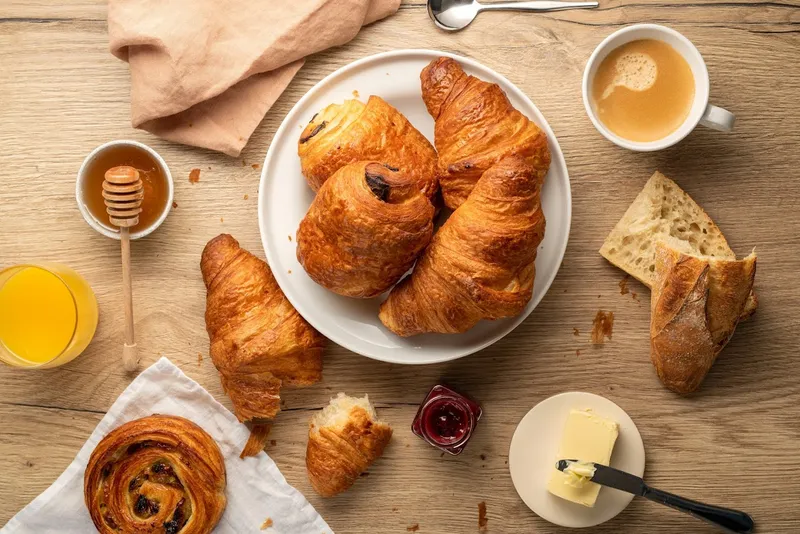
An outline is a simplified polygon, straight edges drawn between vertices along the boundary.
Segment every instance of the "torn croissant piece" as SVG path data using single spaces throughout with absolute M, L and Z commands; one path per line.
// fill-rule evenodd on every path
M 663 384 L 672 391 L 683 394 L 690 393 L 698 389 L 720 352 L 731 338 L 742 315 L 753 285 L 756 269 L 756 257 L 754 253 L 741 260 L 720 259 L 688 255 L 660 242 L 656 246 L 656 267 L 651 299 L 651 359 Z
M 434 208 L 407 175 L 375 162 L 359 162 L 342 167 L 321 188 L 300 225 L 297 234 L 297 258 L 313 280 L 324 287 L 341 295 L 358 298 L 371 298 L 384 292 L 397 282 L 410 268 L 432 237 Z
M 427 332 L 460 333 L 470 329 L 480 320 L 515 316 L 522 312 L 532 296 L 537 249 L 544 236 L 545 222 L 540 200 L 543 175 L 536 172 L 520 156 L 510 156 L 490 168 L 478 182 L 467 201 L 457 209 L 435 235 L 431 243 L 417 262 L 414 271 L 394 288 L 380 308 L 379 318 L 388 329 L 400 336 L 410 336 Z
M 435 176 L 436 152 L 430 143 L 399 111 L 378 96 L 371 96 L 366 105 L 358 100 L 347 100 L 342 104 L 331 104 L 313 117 L 300 136 L 298 147 L 302 171 L 312 189 L 317 192 L 324 182 L 343 166 L 359 161 L 373 160 L 384 163 L 405 173 L 433 203 L 438 193 L 438 183 Z
M 546 134 L 533 122 L 513 107 L 503 90 L 497 85 L 466 74 L 457 61 L 443 57 L 432 61 L 421 73 L 422 96 L 428 111 L 435 121 L 434 143 L 438 154 L 437 174 L 446 206 L 454 209 L 465 202 L 476 183 L 487 169 L 508 155 L 518 155 L 524 158 L 542 181 L 549 168 L 551 158 Z
M 313 416 L 309 425 L 309 436 L 306 455 L 306 463 L 309 479 L 316 492 L 325 497 L 331 497 L 348 489 L 373 462 L 381 456 L 392 435 L 392 430 L 389 425 L 378 420 L 376 413 L 367 396 L 360 398 L 349 397 L 340 392 L 325 408 Z
M 303 319 L 284 296 L 267 264 L 239 246 L 238 242 L 230 235 L 223 234 L 208 242 L 202 254 L 201 269 L 207 291 L 206 326 L 210 339 L 210 352 L 214 365 L 220 373 L 223 389 L 233 403 L 235 413 L 240 421 L 272 419 L 280 409 L 280 386 L 308 386 L 321 380 L 324 338 Z

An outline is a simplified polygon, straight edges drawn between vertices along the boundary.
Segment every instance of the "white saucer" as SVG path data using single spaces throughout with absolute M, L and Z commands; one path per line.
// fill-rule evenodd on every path
M 566 419 L 571 409 L 591 409 L 596 413 L 619 423 L 619 435 L 612 454 L 611 466 L 638 476 L 643 476 L 645 464 L 644 446 L 639 432 L 631 418 L 616 404 L 602 397 L 593 394 L 580 392 L 568 392 L 553 396 L 539 403 L 523 417 L 512 438 L 509 455 L 509 467 L 513 484 L 521 498 L 532 511 L 549 522 L 566 527 L 591 527 L 610 520 L 626 508 L 634 496 L 608 487 L 602 488 L 595 506 L 590 508 L 564 500 L 549 493 L 546 488 L 556 457 Z
M 490 345 L 509 333 L 529 315 L 544 296 L 558 272 L 566 247 L 570 229 L 571 197 L 567 168 L 557 140 L 544 117 L 528 96 L 501 75 L 474 60 L 439 51 L 427 50 L 400 50 L 375 55 L 359 60 L 332 73 L 305 94 L 286 117 L 271 142 L 262 171 L 259 198 L 259 223 L 267 260 L 282 291 L 301 315 L 328 339 L 352 351 L 376 359 L 401 364 L 426 364 L 447 361 L 473 353 Z M 421 96 L 420 72 L 432 60 L 442 55 L 457 59 L 468 73 L 500 85 L 516 108 L 529 117 L 547 133 L 552 160 L 542 193 L 542 201 L 547 227 L 536 261 L 536 273 L 533 296 L 523 312 L 517 317 L 494 321 L 482 321 L 466 333 L 453 335 L 427 334 L 404 339 L 389 332 L 378 319 L 378 308 L 385 295 L 374 299 L 354 299 L 340 296 L 316 284 L 306 273 L 296 258 L 296 231 L 314 197 L 301 173 L 297 144 L 302 129 L 315 113 L 331 103 L 340 103 L 357 95 L 364 102 L 372 94 L 380 96 L 400 111 L 429 139 L 433 138 L 434 123 L 427 111 Z

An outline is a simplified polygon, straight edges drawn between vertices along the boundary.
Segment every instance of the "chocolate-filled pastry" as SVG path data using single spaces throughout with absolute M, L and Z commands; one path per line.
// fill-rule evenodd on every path
M 108 534 L 147 532 L 171 534 L 206 534 L 211 532 L 220 519 L 226 506 L 226 472 L 223 457 L 214 439 L 193 422 L 177 416 L 154 415 L 126 423 L 109 433 L 96 447 L 90 456 L 84 477 L 84 499 L 93 522 L 99 533 Z
M 522 312 L 531 298 L 535 275 L 535 260 L 538 247 L 544 236 L 545 220 L 541 209 L 540 196 L 543 175 L 534 171 L 524 158 L 511 155 L 493 166 L 481 177 L 466 202 L 459 207 L 439 230 L 416 264 L 414 271 L 394 288 L 380 308 L 379 318 L 386 327 L 397 335 L 406 336 L 429 332 L 446 333 L 461 333 L 471 328 L 482 319 L 495 319 L 514 316 Z
M 435 201 L 438 191 L 438 184 L 435 177 L 436 153 L 430 143 L 399 111 L 378 96 L 371 96 L 366 104 L 356 100 L 347 100 L 342 104 L 331 104 L 313 117 L 300 136 L 298 150 L 303 174 L 314 191 L 318 191 L 324 182 L 343 166 L 359 161 L 375 160 L 384 163 L 405 173 L 430 200 Z
M 300 225 L 297 235 L 297 257 L 311 278 L 320 285 L 341 295 L 358 298 L 369 298 L 379 295 L 394 285 L 411 266 L 430 240 L 433 232 L 433 206 L 405 173 L 392 170 L 388 166 L 374 162 L 359 162 L 342 168 L 323 185 Z
M 325 339 L 299 315 L 283 294 L 267 263 L 241 248 L 231 235 L 221 234 L 207 243 L 201 258 L 201 270 L 207 290 L 206 326 L 210 339 L 210 355 L 220 375 L 223 388 L 233 403 L 236 416 L 241 422 L 272 419 L 280 409 L 280 386 L 307 386 L 320 381 L 322 371 L 322 353 Z
M 421 73 L 422 96 L 428 111 L 435 121 L 434 143 L 438 154 L 437 174 L 446 206 L 454 209 L 464 203 L 476 183 L 487 169 L 508 155 L 518 155 L 524 158 L 542 180 L 549 168 L 551 158 L 545 133 L 533 122 L 513 107 L 503 90 L 497 85 L 466 74 L 457 61 L 443 57 L 432 61 Z

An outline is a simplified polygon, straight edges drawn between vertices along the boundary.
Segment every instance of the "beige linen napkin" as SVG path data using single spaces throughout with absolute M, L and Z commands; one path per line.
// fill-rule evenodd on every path
M 130 63 L 132 124 L 169 140 L 219 151 L 232 156 L 238 155 L 261 120 L 301 67 L 305 56 L 350 41 L 363 26 L 394 13 L 399 8 L 400 0 L 109 0 L 108 27 L 112 54 Z

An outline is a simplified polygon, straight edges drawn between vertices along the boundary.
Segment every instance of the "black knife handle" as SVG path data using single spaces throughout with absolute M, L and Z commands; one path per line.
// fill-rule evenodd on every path
M 677 495 L 645 486 L 643 497 L 689 514 L 716 526 L 730 534 L 744 534 L 751 533 L 754 528 L 754 523 L 751 517 L 743 512 L 731 509 L 706 504 L 681 497 Z

